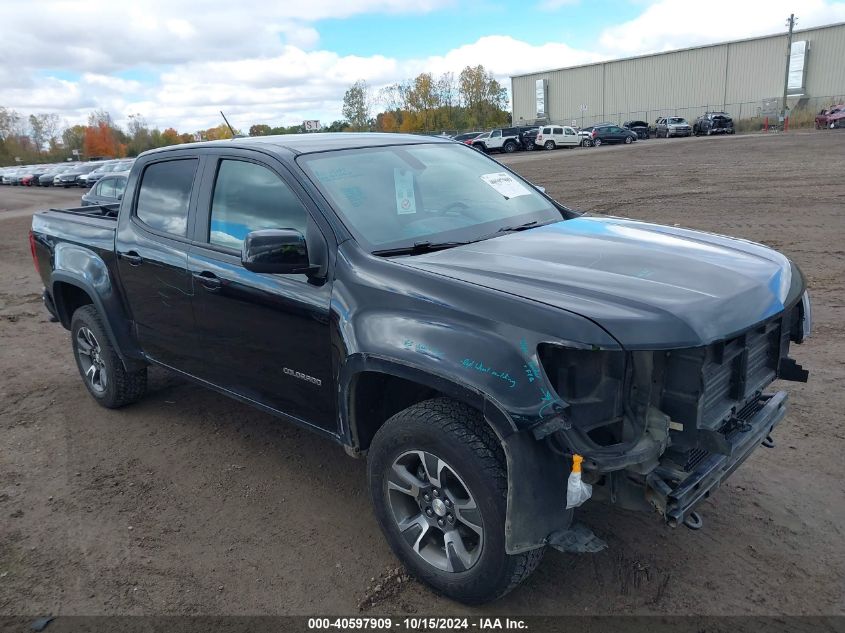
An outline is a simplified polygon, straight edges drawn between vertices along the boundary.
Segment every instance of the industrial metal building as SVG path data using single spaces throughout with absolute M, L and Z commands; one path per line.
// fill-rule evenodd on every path
M 601 121 L 621 122 L 636 119 L 652 122 L 659 116 L 669 115 L 684 116 L 690 121 L 706 111 L 727 111 L 736 119 L 777 115 L 781 110 L 787 58 L 787 34 L 772 35 L 516 76 L 511 77 L 513 124 L 541 122 L 572 123 L 582 126 Z M 845 22 L 825 26 L 794 31 L 789 64 L 789 106 L 794 112 L 798 107 L 816 111 L 845 97 Z

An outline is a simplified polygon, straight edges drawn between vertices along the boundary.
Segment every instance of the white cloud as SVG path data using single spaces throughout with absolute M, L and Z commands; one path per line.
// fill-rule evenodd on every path
M 727 5 L 702 4 L 699 0 L 661 0 L 651 4 L 635 19 L 604 30 L 598 40 L 601 48 L 617 56 L 655 52 L 782 32 L 786 30 L 785 21 L 796 8 L 795 0 L 745 0 Z M 799 20 L 797 28 L 806 28 L 845 20 L 845 3 L 822 0 L 803 0 L 797 7 Z M 702 9 L 714 14 L 699 18 Z M 719 19 L 722 11 L 728 8 L 725 19 Z
M 482 64 L 509 87 L 508 75 L 593 62 L 598 60 L 782 31 L 792 0 L 747 0 L 731 5 L 730 18 L 718 23 L 692 19 L 702 5 L 691 0 L 662 0 L 646 3 L 637 19 L 602 30 L 591 50 L 581 50 L 561 42 L 532 45 L 511 35 L 492 34 L 434 56 L 400 59 L 386 54 L 366 56 L 344 55 L 320 48 L 315 22 L 324 17 L 340 18 L 371 13 L 422 13 L 447 6 L 455 0 L 312 0 L 308 3 L 282 2 L 260 4 L 260 11 L 248 9 L 231 0 L 206 0 L 201 6 L 190 0 L 149 0 L 124 4 L 107 0 L 41 2 L 37 12 L 24 0 L 5 0 L 0 30 L 0 104 L 24 112 L 57 112 L 71 123 L 84 122 L 93 108 L 107 109 L 118 123 L 125 123 L 130 114 L 141 113 L 151 124 L 190 131 L 218 124 L 221 108 L 238 128 L 259 122 L 289 125 L 311 117 L 329 121 L 340 118 L 341 99 L 346 88 L 357 79 L 364 79 L 375 88 L 425 72 L 458 74 L 464 66 Z M 845 3 L 822 0 L 802 0 L 798 28 L 845 19 Z M 538 0 L 545 9 L 559 8 L 579 0 Z M 66 72 L 79 74 L 79 80 L 69 81 Z

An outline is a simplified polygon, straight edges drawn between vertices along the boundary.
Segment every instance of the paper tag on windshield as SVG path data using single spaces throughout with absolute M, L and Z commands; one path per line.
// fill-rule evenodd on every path
M 416 207 L 414 185 L 414 174 L 410 171 L 394 168 L 394 181 L 395 187 L 396 209 L 398 215 L 409 214 L 416 214 Z
M 500 172 L 498 173 L 485 174 L 480 176 L 483 181 L 507 199 L 531 194 L 530 191 L 510 175 L 506 172 Z

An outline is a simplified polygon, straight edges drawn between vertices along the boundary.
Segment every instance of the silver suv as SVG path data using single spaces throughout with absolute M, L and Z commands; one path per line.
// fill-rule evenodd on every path
M 656 138 L 663 137 L 668 138 L 672 136 L 691 136 L 692 132 L 692 127 L 683 117 L 665 117 L 657 120 L 656 127 Z

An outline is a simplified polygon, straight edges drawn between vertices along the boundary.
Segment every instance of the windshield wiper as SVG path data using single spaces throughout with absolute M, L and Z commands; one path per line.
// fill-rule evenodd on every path
M 538 220 L 533 220 L 519 225 L 511 226 L 507 226 L 499 228 L 496 232 L 499 233 L 509 232 L 513 232 L 525 230 L 533 227 L 538 224 Z
M 471 242 L 463 241 L 433 242 L 427 241 L 420 241 L 413 244 L 414 245 L 389 249 L 385 249 L 372 251 L 372 254 L 378 256 L 415 255 L 441 250 L 468 244 Z

